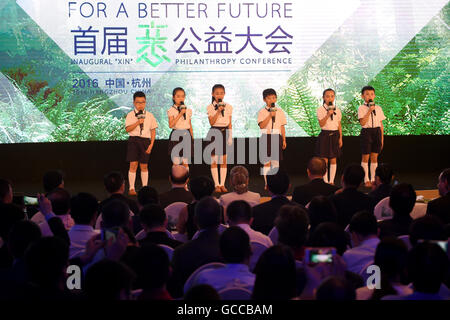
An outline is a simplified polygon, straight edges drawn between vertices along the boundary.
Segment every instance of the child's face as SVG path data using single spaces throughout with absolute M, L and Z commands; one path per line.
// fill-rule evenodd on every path
M 269 95 L 264 98 L 264 102 L 265 101 L 267 106 L 271 106 L 272 103 L 276 103 L 277 101 L 277 96 L 272 94 L 273 95 Z
M 362 97 L 365 102 L 368 103 L 370 99 L 371 100 L 374 101 L 375 97 L 375 92 L 372 90 L 365 90 L 361 97 Z
M 146 105 L 146 98 L 144 97 L 136 97 L 133 102 L 135 107 L 138 111 L 144 110 Z
M 221 88 L 217 88 L 213 91 L 212 96 L 215 100 L 216 101 L 218 101 L 220 98 L 223 102 L 223 99 L 225 94 L 225 90 Z
M 330 91 L 325 92 L 324 96 L 323 97 L 324 102 L 328 105 L 330 101 L 331 102 L 333 103 L 335 99 L 335 95 L 333 91 L 330 90 Z
M 184 102 L 185 98 L 185 92 L 181 90 L 178 90 L 173 97 L 173 101 L 174 100 L 176 105 L 180 105 L 181 102 Z

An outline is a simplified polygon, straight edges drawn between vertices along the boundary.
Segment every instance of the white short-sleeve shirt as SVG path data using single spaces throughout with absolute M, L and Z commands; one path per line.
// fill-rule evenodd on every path
M 281 134 L 281 127 L 287 124 L 287 120 L 284 112 L 281 108 L 277 107 L 276 110 L 275 121 L 270 120 L 266 126 L 265 128 L 261 128 L 261 133 L 264 134 L 264 133 L 271 134 Z M 265 120 L 270 113 L 269 109 L 266 106 L 259 111 L 257 120 L 258 124 Z
M 152 113 L 145 110 L 144 111 L 145 117 L 143 125 L 143 129 L 141 133 L 140 127 L 139 125 L 134 129 L 127 133 L 131 136 L 136 136 L 144 138 L 151 138 L 151 130 L 156 129 L 158 126 L 157 122 L 155 118 Z M 133 110 L 127 114 L 125 122 L 125 127 L 132 125 L 138 121 L 136 114 L 138 111 L 135 109 Z
M 331 117 L 328 118 L 324 126 L 321 126 L 321 129 L 326 130 L 334 131 L 339 129 L 339 124 L 342 118 L 341 110 L 336 107 L 335 110 L 335 116 L 333 113 L 333 119 L 331 119 Z M 323 105 L 317 108 L 317 116 L 318 120 L 325 118 L 328 112 L 328 106 L 324 105 Z
M 376 115 L 372 112 L 368 120 L 364 126 L 361 127 L 363 128 L 372 128 L 381 127 L 382 123 L 380 122 L 386 119 L 386 118 L 381 107 L 377 105 L 375 107 L 375 111 Z M 358 113 L 358 119 L 364 118 L 364 117 L 367 113 L 369 109 L 369 108 L 366 104 L 359 106 Z
M 225 104 L 224 115 L 220 114 L 213 126 L 218 127 L 227 127 L 230 123 L 231 118 L 233 109 L 232 106 L 227 103 L 223 102 Z M 215 115 L 217 111 L 216 108 L 217 103 L 215 100 L 214 102 L 209 105 L 208 104 L 207 111 L 208 117 L 211 117 Z
M 186 114 L 186 120 L 182 115 L 180 118 L 175 124 L 173 128 L 174 129 L 179 130 L 183 130 L 190 129 L 190 123 L 192 116 L 192 109 L 187 108 L 186 111 L 185 116 Z M 168 118 L 172 117 L 176 118 L 179 114 L 178 107 L 174 105 L 167 111 Z

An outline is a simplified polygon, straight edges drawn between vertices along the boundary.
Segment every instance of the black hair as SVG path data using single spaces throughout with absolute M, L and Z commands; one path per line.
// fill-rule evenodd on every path
M 57 215 L 62 215 L 67 214 L 70 208 L 70 201 L 71 197 L 69 192 L 66 190 L 62 188 L 56 188 L 49 192 L 47 196 L 50 201 L 52 205 L 53 212 Z
M 249 203 L 243 200 L 236 200 L 232 202 L 227 206 L 227 214 L 229 221 L 235 223 L 239 223 L 243 222 L 247 223 L 251 220 L 252 216 L 252 209 Z
M 413 284 L 414 291 L 417 292 L 436 294 L 438 293 L 448 271 L 449 261 L 446 253 L 435 243 L 419 243 L 409 252 L 408 259 L 408 275 Z
M 371 235 L 377 235 L 378 226 L 376 218 L 373 213 L 366 211 L 361 211 L 354 214 L 351 219 L 349 225 L 349 231 L 354 232 L 364 237 Z
M 132 287 L 132 283 L 135 278 L 134 272 L 127 266 L 120 262 L 104 259 L 90 266 L 86 274 L 85 283 L 85 291 L 86 295 L 89 300 L 99 299 L 106 300 L 119 300 L 121 291 L 124 290 L 128 295 Z
M 0 179 L 0 203 L 4 202 L 3 201 L 3 200 L 9 192 L 10 190 L 11 184 L 8 180 L 2 179 Z
M 105 204 L 102 209 L 102 228 L 123 227 L 127 227 L 129 222 L 129 215 L 130 210 L 128 206 L 125 202 L 120 200 L 114 199 Z
M 290 182 L 289 176 L 284 171 L 279 168 L 275 174 L 271 174 L 275 168 L 274 169 L 270 169 L 268 173 L 267 174 L 267 184 L 268 188 L 273 194 L 278 195 L 282 195 L 286 193 L 288 191 Z
M 56 188 L 63 182 L 64 175 L 62 171 L 58 170 L 50 170 L 45 173 L 43 177 L 43 186 L 46 193 L 47 193 Z
M 175 95 L 178 91 L 183 91 L 184 93 L 185 94 L 186 94 L 184 89 L 180 87 L 177 87 L 173 89 L 172 95 L 173 99 Z M 174 98 L 173 100 L 172 98 L 173 104 L 175 104 Z
M 223 89 L 225 92 L 225 87 L 221 84 L 215 84 L 212 88 L 212 92 L 213 94 L 215 90 L 218 89 Z M 214 97 L 212 97 L 212 104 L 214 101 Z
M 301 248 L 304 244 L 306 242 L 309 223 L 308 214 L 305 208 L 299 205 L 291 204 L 286 204 L 281 207 L 278 211 L 277 216 L 274 223 L 278 231 L 279 235 L 278 241 L 283 244 L 288 246 L 294 249 Z
M 410 226 L 409 231 L 409 239 L 412 246 L 415 246 L 418 242 L 418 240 L 447 240 L 448 238 L 443 225 L 438 217 L 431 215 L 426 215 L 422 217 L 414 220 L 413 220 Z
M 343 176 L 343 180 L 346 186 L 349 187 L 354 187 L 358 188 L 359 186 L 363 181 L 365 173 L 364 170 L 360 164 L 353 163 L 353 164 L 348 165 L 344 170 Z
M 416 199 L 416 192 L 411 184 L 401 183 L 396 185 L 392 188 L 390 196 L 389 205 L 392 209 L 394 213 L 394 217 L 397 216 L 402 216 L 404 217 L 409 216 L 415 205 Z
M 20 207 L 14 204 L 6 204 L 0 203 L 0 236 L 6 243 L 10 230 L 14 224 L 18 221 L 25 219 L 25 215 L 23 211 Z
M 34 242 L 41 238 L 41 231 L 38 225 L 32 221 L 24 220 L 20 220 L 15 223 L 12 227 L 9 234 L 8 241 L 8 247 L 12 255 L 15 259 L 23 257 L 27 248 Z
M 325 102 L 324 97 L 326 93 L 326 92 L 331 91 L 336 95 L 335 90 L 331 88 L 328 88 L 324 90 L 322 95 L 323 99 L 324 103 Z
M 136 98 L 141 97 L 146 98 L 146 97 L 145 93 L 141 91 L 138 91 L 134 93 L 133 96 L 133 100 L 134 102 Z
M 159 202 L 159 198 L 157 190 L 155 188 L 148 186 L 143 186 L 137 193 L 137 197 L 138 203 L 142 206 L 144 206 L 148 204 L 158 204 Z
M 196 177 L 190 180 L 189 184 L 189 188 L 194 197 L 197 201 L 207 196 L 211 196 L 214 190 L 214 183 L 209 177 L 201 176 L 200 177 Z
M 270 88 L 263 90 L 263 98 L 264 100 L 267 96 L 271 95 L 273 95 L 277 96 L 276 91 L 274 89 Z
M 369 86 L 364 86 L 361 91 L 361 94 L 364 94 L 365 91 L 372 91 L 376 92 L 375 91 L 374 87 L 367 85 Z
M 38 240 L 29 246 L 25 253 L 25 261 L 26 269 L 30 277 L 30 281 L 42 287 L 46 288 L 57 289 L 59 282 L 63 280 L 65 268 L 67 266 L 69 255 L 69 246 L 65 241 L 58 237 L 43 237 Z
M 309 160 L 308 165 L 307 167 L 311 175 L 317 175 L 324 176 L 326 172 L 327 169 L 326 162 L 323 158 L 318 157 L 314 157 Z
M 184 296 L 184 300 L 187 301 L 216 301 L 220 300 L 220 297 L 216 290 L 211 286 L 206 284 L 201 284 L 195 286 L 188 290 L 188 291 Z
M 330 276 L 322 281 L 317 289 L 316 294 L 316 300 L 323 301 L 352 301 L 356 299 L 356 293 L 355 289 L 351 283 L 343 277 L 335 276 Z
M 310 232 L 313 232 L 318 225 L 324 222 L 332 222 L 337 223 L 337 211 L 335 207 L 333 202 L 327 197 L 321 195 L 313 197 L 309 204 L 308 211 L 310 223 Z
M 446 181 L 450 186 L 450 168 L 446 168 L 448 169 L 443 170 L 441 174 L 440 175 L 440 180 L 442 181 Z
M 78 194 L 71 198 L 70 203 L 70 214 L 76 224 L 80 224 L 85 225 L 89 224 L 95 216 L 98 211 L 98 201 L 95 196 L 91 194 L 83 192 Z
M 145 225 L 150 228 L 163 226 L 166 219 L 167 218 L 164 209 L 162 209 L 160 205 L 156 204 L 148 204 L 143 207 L 140 212 L 139 215 L 141 223 Z
M 121 172 L 117 171 L 114 171 L 109 173 L 104 176 L 104 185 L 106 189 L 109 193 L 113 193 L 118 191 L 121 187 L 125 181 L 123 176 Z
M 392 282 L 400 281 L 402 283 L 407 282 L 407 269 L 406 271 L 408 250 L 403 241 L 394 237 L 384 237 L 377 246 L 374 258 L 374 264 L 380 268 L 381 272 L 381 288 L 377 290 L 374 290 L 371 300 L 378 300 L 387 295 L 397 295 L 398 293 L 392 286 Z
M 136 270 L 137 278 L 136 283 L 138 287 L 144 290 L 160 289 L 166 284 L 169 278 L 170 270 L 170 263 L 169 258 L 164 249 L 155 244 L 147 243 L 142 246 L 139 249 L 136 256 Z
M 375 171 L 375 176 L 378 176 L 383 184 L 390 184 L 392 180 L 393 175 L 393 171 L 391 166 L 390 165 L 385 163 L 381 163 L 380 165 L 379 163 Z
M 275 245 L 264 251 L 257 262 L 254 272 L 256 276 L 254 286 L 252 297 L 252 300 L 291 300 L 296 294 L 296 269 L 295 260 L 291 249 L 280 245 Z
M 336 223 L 330 222 L 324 222 L 317 226 L 313 233 L 310 236 L 309 245 L 313 247 L 335 247 L 337 254 L 342 255 L 347 249 L 347 247 L 350 243 L 350 239 L 348 233 L 346 233 L 342 227 Z
M 228 228 L 221 234 L 220 239 L 220 251 L 222 256 L 226 263 L 243 263 L 246 259 L 250 257 L 251 253 L 250 240 L 247 232 L 240 228 L 241 227 L 233 226 Z
M 221 208 L 219 204 L 215 198 L 208 196 L 199 201 L 195 207 L 195 211 L 194 218 L 199 229 L 203 229 L 215 227 L 218 227 L 220 223 L 221 212 Z

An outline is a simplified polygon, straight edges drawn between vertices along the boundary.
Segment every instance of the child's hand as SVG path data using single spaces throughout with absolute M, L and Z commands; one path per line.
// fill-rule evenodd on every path
M 286 140 L 283 140 L 282 147 L 283 150 L 285 150 L 287 146 Z
M 328 112 L 328 116 L 329 116 L 333 115 L 334 111 L 335 110 L 329 109 Z
M 375 110 L 375 105 L 372 105 L 372 107 L 371 105 L 369 109 L 371 113 L 373 111 Z
M 146 151 L 145 150 L 146 154 L 150 154 L 152 150 L 152 147 L 149 147 Z
M 343 142 L 342 138 L 340 139 L 339 140 L 339 148 L 342 148 L 343 144 Z
M 181 109 L 180 114 L 182 115 L 186 114 L 186 110 L 188 109 Z
M 141 124 L 143 124 L 145 120 L 146 119 L 141 119 L 143 118 L 139 119 L 138 118 L 138 123 Z
M 271 117 L 274 118 L 276 116 L 276 112 L 275 111 L 271 111 L 273 112 L 270 112 Z

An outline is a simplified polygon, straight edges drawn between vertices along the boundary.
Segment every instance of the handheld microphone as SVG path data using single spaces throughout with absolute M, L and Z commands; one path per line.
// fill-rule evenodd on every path
M 275 106 L 275 103 L 271 103 L 271 105 L 269 109 L 269 112 L 276 112 L 277 110 Z M 276 116 L 272 117 L 272 123 L 274 123 L 276 119 Z
M 145 119 L 145 114 L 141 109 L 139 112 L 135 114 L 138 120 L 139 119 Z M 143 127 L 144 127 L 143 122 L 141 125 L 140 123 L 140 129 L 142 135 Z
M 330 100 L 328 103 L 329 109 L 327 110 L 331 110 L 330 109 L 334 111 L 333 114 L 332 113 L 330 117 L 332 121 L 333 119 L 333 115 L 336 115 L 335 108 L 329 108 L 334 105 L 333 104 Z
M 369 99 L 368 104 L 369 107 L 374 106 L 375 106 L 375 104 L 372 99 Z M 375 110 L 371 111 L 374 113 L 372 114 L 376 116 L 376 111 Z
M 222 99 L 218 99 L 218 104 L 217 102 L 216 107 L 215 109 L 217 110 L 219 106 L 224 106 L 223 102 L 222 104 Z M 221 112 L 222 116 L 224 116 L 224 108 Z
M 179 112 L 180 111 L 184 109 L 187 109 L 186 105 L 185 107 L 183 100 L 182 102 L 181 100 L 180 105 L 178 108 Z M 186 119 L 186 113 L 183 115 L 184 119 L 185 121 Z

